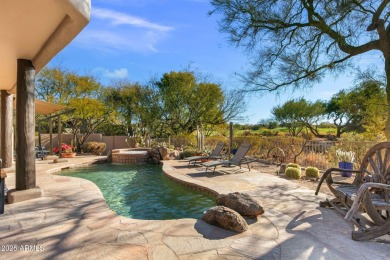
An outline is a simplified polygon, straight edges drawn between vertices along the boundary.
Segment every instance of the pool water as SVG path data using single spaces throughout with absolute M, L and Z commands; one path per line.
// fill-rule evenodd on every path
M 216 205 L 214 198 L 201 192 L 192 190 L 188 188 L 180 186 L 163 175 L 161 165 L 155 165 L 149 164 L 135 165 L 101 164 L 86 167 L 67 170 L 62 172 L 61 175 L 83 178 L 92 181 L 98 186 L 111 209 L 120 215 L 132 218 L 139 219 L 159 220 L 168 219 L 191 218 L 200 218 L 207 209 Z

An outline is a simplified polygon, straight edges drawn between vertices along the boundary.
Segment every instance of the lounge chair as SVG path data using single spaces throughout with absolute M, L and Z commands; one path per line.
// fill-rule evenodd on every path
M 214 161 L 209 162 L 201 163 L 201 165 L 206 167 L 206 172 L 210 167 L 214 167 L 214 171 L 212 172 L 215 172 L 217 166 L 229 166 L 233 165 L 240 166 L 241 169 L 241 164 L 246 162 L 245 157 L 251 146 L 250 144 L 241 144 L 237 151 L 232 158 L 233 159 L 228 160 Z M 250 171 L 249 163 L 248 167 Z
M 189 161 L 189 164 L 193 163 L 195 165 L 197 161 L 206 160 L 215 160 L 222 159 L 222 157 L 221 153 L 225 145 L 225 143 L 223 142 L 218 142 L 218 143 L 212 152 L 207 156 L 193 156 L 185 158 L 184 159 Z

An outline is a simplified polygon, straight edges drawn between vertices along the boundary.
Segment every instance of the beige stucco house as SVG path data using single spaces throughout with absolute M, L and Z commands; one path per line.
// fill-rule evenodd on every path
M 2 167 L 10 167 L 12 163 L 12 119 L 14 94 L 16 94 L 16 127 L 15 132 L 16 156 L 15 160 L 16 176 L 16 190 L 9 192 L 8 196 L 23 198 L 32 198 L 42 196 L 42 191 L 35 185 L 35 107 L 34 96 L 35 88 L 34 83 L 35 75 L 57 54 L 74 39 L 89 22 L 91 9 L 91 0 L 0 0 L 0 79 L 1 101 L 1 151 Z M 1 177 L 5 177 L 4 172 Z

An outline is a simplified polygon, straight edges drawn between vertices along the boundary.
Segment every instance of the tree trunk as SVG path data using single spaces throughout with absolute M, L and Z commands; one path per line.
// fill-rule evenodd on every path
M 319 138 L 323 138 L 327 135 L 324 135 L 320 134 L 317 128 L 318 127 L 313 127 L 312 125 L 308 124 L 306 126 L 315 137 Z
M 384 55 L 385 57 L 385 65 L 386 81 L 387 79 L 386 86 L 387 104 L 387 119 L 385 127 L 385 135 L 387 140 L 390 140 L 390 54 L 388 55 Z M 390 45 L 389 48 L 390 50 Z
M 336 136 L 338 138 L 342 137 L 341 136 L 341 127 L 337 126 L 336 129 L 337 129 Z

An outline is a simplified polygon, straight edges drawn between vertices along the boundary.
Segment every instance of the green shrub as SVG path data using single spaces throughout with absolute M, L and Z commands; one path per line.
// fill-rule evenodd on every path
M 274 129 L 278 127 L 278 123 L 274 121 L 270 121 L 267 126 L 269 130 L 270 129 Z
M 187 157 L 194 156 L 196 155 L 197 151 L 194 149 L 188 149 L 184 150 L 180 155 L 180 158 L 183 159 Z
M 318 168 L 314 167 L 307 167 L 305 171 L 305 175 L 308 177 L 318 178 L 319 176 L 319 172 Z
M 266 136 L 273 136 L 274 135 L 274 131 L 270 130 L 263 130 L 261 133 L 261 135 Z
M 91 153 L 95 155 L 102 155 L 106 148 L 106 144 L 102 142 L 88 142 L 83 145 L 83 152 L 87 153 Z
M 301 169 L 300 165 L 299 165 L 295 163 L 289 163 L 287 166 L 287 168 L 291 167 L 292 168 L 296 168 L 300 170 Z
M 301 170 L 297 168 L 293 167 L 288 167 L 285 172 L 286 177 L 296 179 L 300 179 L 301 177 Z
M 245 131 L 241 133 L 241 136 L 245 136 L 243 137 L 248 136 L 252 136 L 255 134 L 253 132 L 249 130 L 245 130 Z

